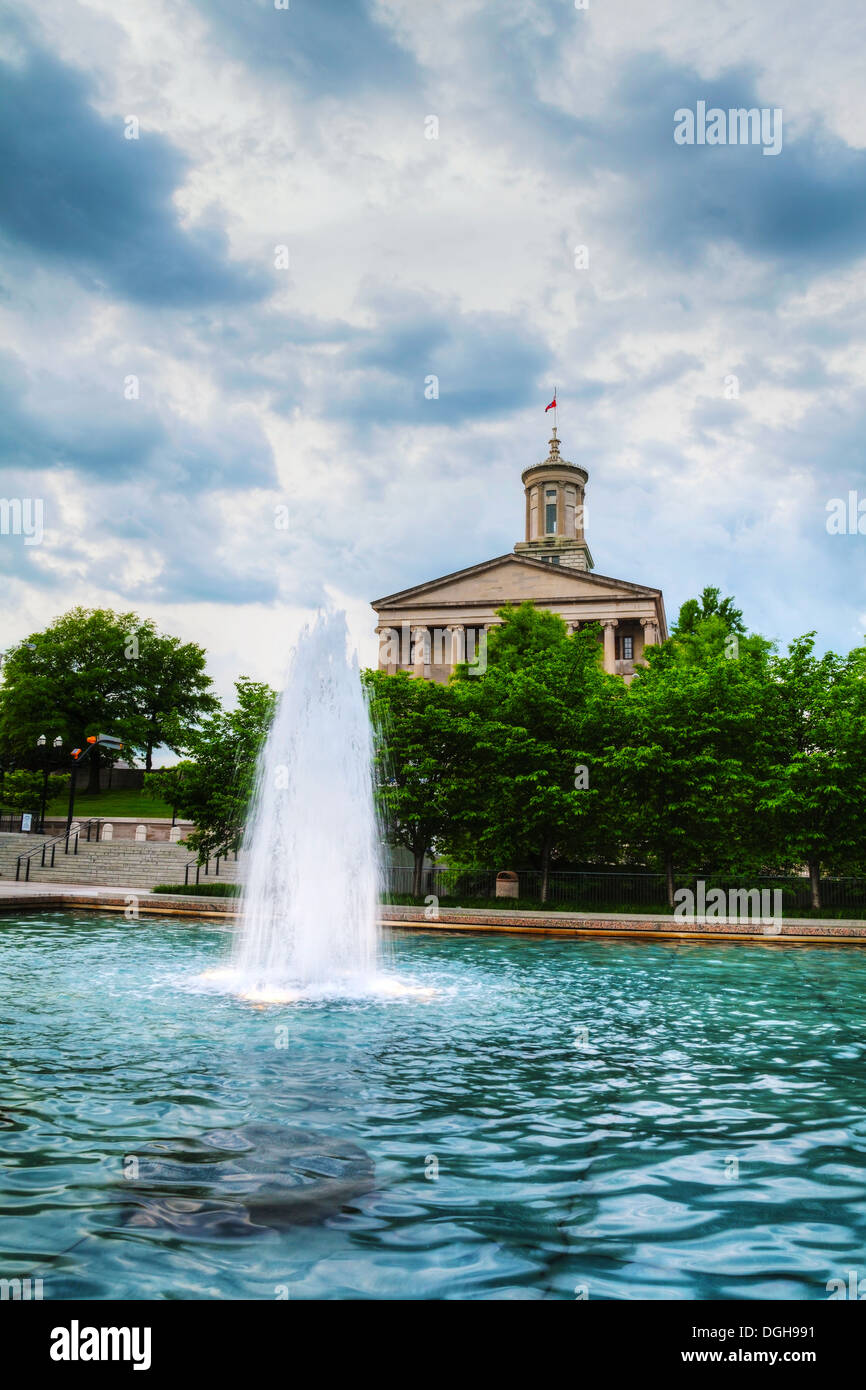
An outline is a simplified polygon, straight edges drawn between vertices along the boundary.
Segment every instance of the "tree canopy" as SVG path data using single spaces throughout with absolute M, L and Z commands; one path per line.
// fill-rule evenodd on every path
M 544 900 L 551 869 L 579 864 L 640 864 L 665 871 L 671 902 L 676 875 L 704 871 L 733 874 L 808 872 L 814 907 L 820 906 L 822 875 L 864 873 L 866 858 L 866 646 L 846 654 L 816 654 L 814 632 L 796 638 L 783 655 L 761 635 L 749 632 L 734 599 L 709 586 L 682 606 L 668 642 L 647 649 L 629 686 L 602 669 L 600 630 L 592 625 L 571 636 L 559 616 L 528 603 L 499 610 L 500 624 L 489 633 L 486 666 L 459 665 L 446 686 L 401 673 L 365 672 L 364 678 L 377 737 L 376 787 L 385 836 L 412 853 L 414 893 L 420 894 L 425 856 L 443 856 L 457 868 L 537 870 Z M 0 694 L 0 762 L 7 770 L 7 806 L 34 798 L 43 764 L 36 737 L 62 737 L 67 750 L 97 732 L 112 732 L 148 764 L 159 743 L 185 755 L 175 767 L 149 773 L 146 785 L 196 823 L 189 842 L 202 858 L 238 847 L 253 787 L 257 758 L 271 721 L 277 695 L 268 686 L 242 677 L 236 684 L 236 708 L 224 710 L 211 692 L 202 648 L 167 635 L 134 614 L 77 608 L 7 651 Z
M 794 641 L 782 656 L 766 638 L 749 632 L 733 599 L 710 587 L 683 605 L 669 641 L 648 649 L 629 686 L 602 671 L 600 632 L 590 627 L 570 637 L 558 616 L 528 604 L 500 609 L 501 624 L 489 633 L 486 672 L 459 665 L 447 687 L 403 675 L 368 675 L 374 715 L 382 717 L 379 792 L 391 841 L 411 848 L 417 868 L 425 853 L 443 855 L 455 866 L 539 869 L 544 900 L 549 868 L 577 863 L 639 863 L 665 871 L 671 904 L 675 875 L 703 871 L 751 874 L 809 869 L 813 904 L 819 907 L 821 873 L 862 873 L 866 864 L 866 649 L 816 657 L 813 633 Z
M 200 719 L 216 707 L 202 647 L 158 632 L 154 624 L 133 614 L 78 607 L 54 620 L 45 630 L 31 634 L 5 653 L 0 688 L 0 757 L 6 767 L 39 767 L 36 739 L 44 733 L 51 744 L 57 735 L 63 738 L 65 750 L 84 745 L 87 735 L 109 732 L 123 740 L 125 754 L 133 760 L 140 755 L 150 769 L 154 747 L 162 744 L 179 753 Z M 90 790 L 99 791 L 99 753 L 90 758 Z
M 195 828 L 186 841 L 202 860 L 239 848 L 244 821 L 252 794 L 258 755 L 268 731 L 276 703 L 276 693 L 265 684 L 242 677 L 235 684 L 237 703 L 233 710 L 218 709 L 185 737 L 189 757 L 174 767 L 150 772 L 144 786 L 174 806 L 180 815 L 195 821 Z

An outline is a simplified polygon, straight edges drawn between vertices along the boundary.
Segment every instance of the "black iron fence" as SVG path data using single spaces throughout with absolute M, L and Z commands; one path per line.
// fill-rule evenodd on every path
M 664 911 L 668 906 L 665 874 L 642 871 L 556 871 L 549 874 L 547 902 L 552 905 L 568 905 L 580 909 L 642 908 Z M 688 888 L 698 900 L 698 882 L 703 881 L 706 893 L 720 887 L 725 893 L 747 890 L 782 891 L 782 910 L 790 914 L 794 909 L 809 909 L 811 902 L 809 878 L 793 875 L 743 875 L 736 879 L 707 873 L 675 878 L 675 889 Z M 494 899 L 496 895 L 496 874 L 492 872 L 466 873 L 451 869 L 435 867 L 424 872 L 422 880 L 422 898 L 428 895 L 465 902 Z M 866 878 L 821 878 L 821 901 L 824 908 L 866 908 Z M 389 867 L 385 872 L 384 892 L 400 896 L 412 895 L 414 874 L 411 867 Z M 521 902 L 541 902 L 541 871 L 529 869 L 518 872 L 518 896 Z

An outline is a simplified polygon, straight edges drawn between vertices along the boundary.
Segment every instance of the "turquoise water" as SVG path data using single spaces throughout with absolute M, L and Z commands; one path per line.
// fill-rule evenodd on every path
M 42 1277 L 46 1298 L 372 1298 L 827 1299 L 827 1280 L 866 1272 L 866 1019 L 866 949 L 761 947 L 402 934 L 390 938 L 394 973 L 436 991 L 431 997 L 257 1007 L 204 988 L 197 978 L 227 956 L 228 929 L 161 919 L 132 923 L 114 915 L 58 913 L 0 920 L 0 1023 L 4 1037 L 0 1109 L 0 1277 Z M 323 1152 L 368 1154 L 376 1176 L 341 1209 L 302 1225 L 245 1205 L 221 1183 L 204 1135 L 279 1171 L 282 1135 L 290 1149 L 301 1131 Z M 195 1162 L 196 1184 L 178 1186 L 173 1168 L 148 1190 L 126 1177 L 130 1157 L 155 1153 Z

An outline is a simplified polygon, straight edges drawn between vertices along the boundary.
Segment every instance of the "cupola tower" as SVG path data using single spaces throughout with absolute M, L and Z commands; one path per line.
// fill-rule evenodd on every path
M 547 459 L 524 470 L 522 474 L 526 501 L 526 539 L 513 547 L 516 553 L 572 569 L 593 570 L 594 564 L 584 532 L 585 518 L 584 496 L 588 475 L 586 470 L 560 457 L 560 443 L 555 425 Z

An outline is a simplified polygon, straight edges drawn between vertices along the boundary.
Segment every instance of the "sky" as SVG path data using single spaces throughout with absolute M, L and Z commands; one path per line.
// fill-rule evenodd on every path
M 781 642 L 815 628 L 819 646 L 847 650 L 865 639 L 866 533 L 866 91 L 862 79 L 866 13 L 857 1 L 588 0 L 288 0 L 45 1 L 0 3 L 0 498 L 28 505 L 0 513 L 0 649 L 21 640 L 76 604 L 135 611 L 205 648 L 221 696 L 240 673 L 278 683 L 296 633 L 320 606 L 344 607 L 363 663 L 376 663 L 370 600 L 509 551 L 524 532 L 522 469 L 546 456 L 554 385 L 563 456 L 589 469 L 587 535 L 598 572 L 663 589 L 669 619 L 707 584 L 735 595 L 749 627 Z M 782 147 L 675 141 L 677 111 L 752 108 L 779 114 Z M 828 506 L 852 493 L 850 535 L 828 532 Z

